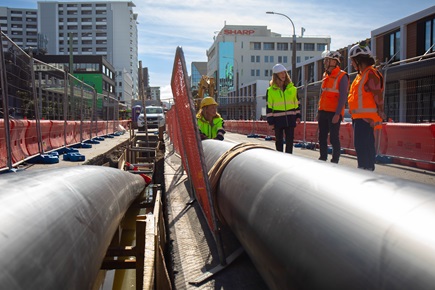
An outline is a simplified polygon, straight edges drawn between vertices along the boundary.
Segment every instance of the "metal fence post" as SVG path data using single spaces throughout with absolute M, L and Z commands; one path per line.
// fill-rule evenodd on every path
M 6 144 L 7 158 L 7 166 L 10 170 L 12 167 L 12 155 L 10 143 L 11 142 L 10 137 L 9 113 L 8 94 L 8 87 L 6 73 L 6 68 L 4 58 L 3 47 L 0 51 L 0 81 L 3 103 L 3 112 L 4 124 Z M 0 43 L 3 43 L 3 32 L 0 31 Z

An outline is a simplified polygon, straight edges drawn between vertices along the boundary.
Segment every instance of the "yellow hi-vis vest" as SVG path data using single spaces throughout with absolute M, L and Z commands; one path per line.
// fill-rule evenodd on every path
M 299 101 L 297 98 L 297 91 L 296 87 L 294 87 L 293 83 L 289 83 L 283 92 L 280 88 L 274 84 L 268 88 L 268 93 L 267 106 L 272 110 L 267 115 L 267 117 L 278 117 L 288 115 L 295 115 L 301 111 L 296 110 L 299 106 Z
M 202 115 L 198 114 L 197 113 L 197 118 L 198 126 L 199 130 L 208 138 L 210 139 L 214 139 L 217 137 L 218 133 L 224 134 L 225 132 L 223 128 L 223 120 L 220 116 L 219 113 L 213 120 L 213 125 L 210 124 Z

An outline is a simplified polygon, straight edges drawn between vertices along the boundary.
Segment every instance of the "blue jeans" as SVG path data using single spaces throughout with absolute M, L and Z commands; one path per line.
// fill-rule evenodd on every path
M 358 168 L 374 171 L 375 167 L 375 160 L 376 154 L 375 145 L 374 130 L 372 126 L 368 123 L 362 119 L 354 119 L 352 123 L 354 132 L 354 146 L 356 151 L 357 157 Z

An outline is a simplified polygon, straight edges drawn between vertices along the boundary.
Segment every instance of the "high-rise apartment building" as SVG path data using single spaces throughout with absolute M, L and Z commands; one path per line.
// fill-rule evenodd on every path
M 131 98 L 136 98 L 138 90 L 138 50 L 137 27 L 137 15 L 133 11 L 134 3 L 130 1 L 110 1 L 104 2 L 98 1 L 90 2 L 38 2 L 38 26 L 39 32 L 47 37 L 47 49 L 49 54 L 69 54 L 71 49 L 73 54 L 86 55 L 103 55 L 115 67 L 116 75 L 116 95 L 119 100 L 127 104 L 131 104 Z M 126 78 L 125 73 L 130 74 L 133 95 L 126 94 Z
M 1 31 L 7 35 L 13 41 L 18 45 L 23 48 L 30 48 L 44 50 L 45 48 L 44 38 L 38 35 L 37 18 L 37 9 L 13 8 L 4 7 L 0 7 L 0 27 Z

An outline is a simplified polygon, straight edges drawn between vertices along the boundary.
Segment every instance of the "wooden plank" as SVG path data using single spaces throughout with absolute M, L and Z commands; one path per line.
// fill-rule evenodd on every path
M 129 149 L 130 151 L 141 152 L 154 152 L 155 150 L 155 148 L 143 147 L 130 147 Z
M 143 218 L 143 216 L 138 216 L 136 220 L 136 250 L 137 248 L 136 255 L 137 262 L 136 265 L 136 289 L 143 289 L 143 284 L 144 276 L 143 278 L 144 258 L 145 246 L 146 238 L 145 234 L 147 222 Z
M 147 226 L 145 232 L 146 237 L 145 250 L 144 264 L 143 275 L 143 290 L 154 290 L 155 280 L 155 263 L 156 251 L 155 247 L 154 224 L 155 226 L 154 220 L 154 216 L 151 214 L 147 214 Z M 155 288 L 158 289 L 160 288 Z

